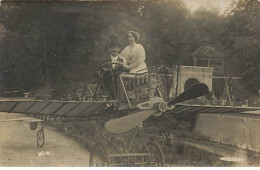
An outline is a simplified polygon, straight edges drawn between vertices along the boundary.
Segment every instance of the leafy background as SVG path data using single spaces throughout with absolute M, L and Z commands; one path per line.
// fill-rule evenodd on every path
M 259 87 L 260 59 L 260 2 L 256 0 L 240 0 L 232 4 L 224 14 L 215 9 L 207 9 L 200 7 L 195 11 L 191 12 L 182 0 L 138 0 L 134 1 L 98 2 L 14 2 L 8 1 L 2 2 L 0 9 L 0 90 L 1 94 L 9 90 L 26 90 L 55 87 L 68 83 L 85 81 L 93 78 L 97 64 L 109 55 L 108 47 L 111 36 L 118 36 L 122 48 L 126 47 L 125 35 L 128 30 L 133 30 L 139 32 L 141 36 L 139 43 L 143 45 L 146 51 L 147 61 L 148 66 L 157 66 L 163 62 L 167 65 L 181 64 L 186 65 L 193 65 L 192 54 L 201 46 L 206 45 L 211 46 L 224 54 L 226 76 L 242 76 L 243 84 L 250 93 L 257 94 Z

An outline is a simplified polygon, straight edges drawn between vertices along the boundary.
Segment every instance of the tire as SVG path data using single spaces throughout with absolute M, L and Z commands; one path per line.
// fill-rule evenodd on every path
M 111 166 L 111 162 L 110 155 L 108 151 L 106 146 L 104 144 L 100 143 L 97 144 L 93 146 L 95 147 L 93 147 L 91 153 L 90 151 L 89 166 L 92 167 L 100 166 L 103 167 L 107 167 Z
M 45 140 L 44 133 L 42 129 L 40 129 L 37 133 L 37 146 L 39 147 L 43 147 L 45 142 Z
M 147 166 L 164 167 L 165 165 L 165 160 L 163 152 L 160 146 L 157 142 L 151 142 L 147 144 L 148 150 L 149 148 L 149 152 L 151 155 L 149 157 L 148 164 Z

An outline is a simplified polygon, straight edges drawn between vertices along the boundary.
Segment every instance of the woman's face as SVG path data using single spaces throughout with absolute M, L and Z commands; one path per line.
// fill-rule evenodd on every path
M 130 45 L 131 45 L 135 43 L 135 39 L 133 35 L 130 33 L 129 32 L 127 36 L 127 40 L 129 44 Z

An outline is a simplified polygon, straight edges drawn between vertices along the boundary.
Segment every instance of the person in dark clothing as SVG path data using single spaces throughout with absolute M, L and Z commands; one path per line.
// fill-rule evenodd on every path
M 103 81 L 102 89 L 108 92 L 112 98 L 112 99 L 116 99 L 117 87 L 116 88 L 117 83 L 117 79 L 118 75 L 119 74 L 123 71 L 126 71 L 126 63 L 127 65 L 125 58 L 120 57 L 119 53 L 121 49 L 117 37 L 113 37 L 111 38 L 110 51 L 110 57 L 105 60 L 103 60 L 98 72 L 99 77 L 102 77 Z

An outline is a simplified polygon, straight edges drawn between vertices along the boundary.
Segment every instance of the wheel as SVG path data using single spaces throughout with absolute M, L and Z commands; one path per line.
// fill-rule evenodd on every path
M 39 147 L 43 147 L 45 140 L 43 129 L 40 129 L 37 133 L 37 146 Z
M 151 142 L 147 144 L 147 145 L 150 155 L 147 161 L 147 166 L 150 166 L 161 167 L 165 166 L 165 160 L 163 152 L 159 144 L 155 142 Z
M 113 65 L 116 65 L 117 67 L 122 66 L 122 63 L 114 62 L 109 62 L 102 64 L 100 67 L 104 70 L 109 69 L 113 69 Z M 107 69 L 104 69 L 105 68 Z
M 110 155 L 105 145 L 100 143 L 98 144 L 96 144 L 92 149 L 91 154 L 90 152 L 89 165 L 91 167 L 99 167 L 97 166 L 105 167 L 107 166 L 108 168 L 111 164 L 111 162 Z

